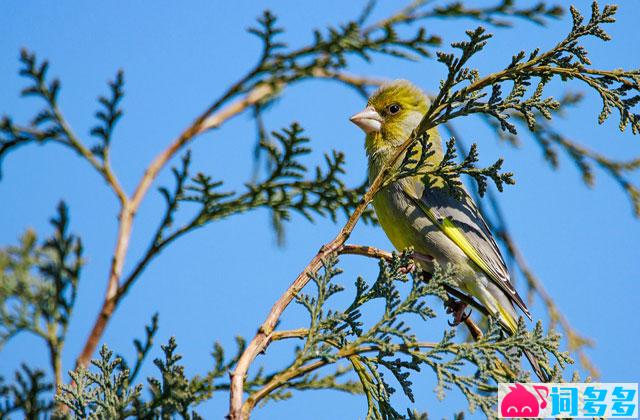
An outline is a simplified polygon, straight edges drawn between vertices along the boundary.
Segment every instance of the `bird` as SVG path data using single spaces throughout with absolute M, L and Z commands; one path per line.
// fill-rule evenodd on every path
M 437 178 L 425 182 L 424 175 L 417 174 L 392 181 L 375 194 L 372 203 L 380 225 L 395 248 L 400 251 L 413 247 L 415 253 L 431 257 L 443 268 L 450 264 L 455 270 L 455 285 L 463 292 L 475 298 L 484 309 L 498 320 L 506 334 L 514 334 L 518 327 L 517 307 L 531 320 L 531 313 L 513 285 L 503 257 L 489 228 L 476 204 L 465 188 L 461 186 L 461 197 L 454 197 L 444 186 L 442 180 Z M 383 167 L 389 163 L 419 124 L 428 110 L 430 103 L 428 96 L 419 88 L 407 80 L 395 80 L 381 85 L 370 97 L 365 108 L 351 117 L 351 121 L 366 133 L 365 148 L 368 159 L 368 176 L 371 184 Z M 436 166 L 443 158 L 442 142 L 436 126 L 427 132 L 432 154 L 422 164 L 427 168 Z M 537 376 L 546 383 L 550 378 L 530 352 L 525 352 Z M 463 304 L 454 316 L 457 324 L 465 317 Z M 428 271 L 433 270 L 433 266 L 422 259 L 419 263 Z

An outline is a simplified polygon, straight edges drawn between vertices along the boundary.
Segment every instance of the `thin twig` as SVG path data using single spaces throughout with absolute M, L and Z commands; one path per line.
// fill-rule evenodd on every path
M 51 103 L 50 105 L 55 117 L 68 141 L 62 143 L 70 147 L 87 160 L 96 171 L 103 177 L 105 181 L 115 193 L 122 206 L 127 202 L 127 196 L 116 176 L 112 170 L 109 161 L 105 158 L 104 164 L 101 164 L 94 155 L 77 136 L 64 117 L 57 104 Z
M 247 418 L 255 406 L 271 392 L 287 383 L 292 379 L 296 378 L 335 362 L 335 360 L 320 359 L 308 364 L 301 366 L 292 368 L 282 373 L 277 375 L 260 389 L 250 395 L 242 406 L 242 413 Z M 353 347 L 349 346 L 338 350 L 335 356 L 336 359 L 346 359 L 366 353 L 377 352 L 381 350 L 378 345 L 366 345 Z M 439 344 L 434 342 L 418 342 L 414 343 L 391 345 L 393 352 L 402 350 L 406 351 L 429 348 L 435 348 Z
M 481 340 L 482 339 L 484 335 L 481 329 L 475 323 L 470 317 L 465 317 L 464 322 L 465 326 L 468 328 L 469 332 L 475 341 Z

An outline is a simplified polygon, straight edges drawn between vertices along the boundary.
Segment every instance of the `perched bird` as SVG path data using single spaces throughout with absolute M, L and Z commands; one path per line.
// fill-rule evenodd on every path
M 422 175 L 414 175 L 396 181 L 381 189 L 373 198 L 373 205 L 381 226 L 396 249 L 401 250 L 411 247 L 418 253 L 430 256 L 442 267 L 451 264 L 455 267 L 457 284 L 460 289 L 475 298 L 486 310 L 497 318 L 507 333 L 512 334 L 516 331 L 518 317 L 514 305 L 518 306 L 531 320 L 530 312 L 510 281 L 510 275 L 500 251 L 474 201 L 463 187 L 461 199 L 453 197 L 443 186 L 442 180 L 435 179 L 425 185 Z M 430 100 L 421 90 L 408 81 L 398 80 L 383 85 L 370 97 L 364 110 L 349 119 L 366 133 L 365 147 L 368 158 L 368 175 L 371 182 L 375 179 L 383 166 L 390 161 L 399 148 L 409 137 L 427 111 Z M 428 132 L 434 153 L 425 161 L 424 166 L 438 164 L 443 156 L 441 141 L 437 129 L 433 128 Z M 548 377 L 534 358 L 527 354 L 537 375 L 544 381 Z M 460 321 L 462 314 L 458 313 L 456 320 Z M 428 270 L 433 267 L 422 267 Z

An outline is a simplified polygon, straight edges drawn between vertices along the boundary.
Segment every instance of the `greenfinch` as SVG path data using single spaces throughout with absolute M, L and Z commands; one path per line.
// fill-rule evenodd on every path
M 424 183 L 424 175 L 418 174 L 394 181 L 374 195 L 373 206 L 381 226 L 396 249 L 401 250 L 412 248 L 418 253 L 432 257 L 442 268 L 450 264 L 455 268 L 457 286 L 464 292 L 472 296 L 490 313 L 497 318 L 506 332 L 513 335 L 517 328 L 516 305 L 531 320 L 531 315 L 524 302 L 511 283 L 507 267 L 491 232 L 473 200 L 462 186 L 462 198 L 452 196 L 437 177 Z M 429 108 L 429 99 L 421 90 L 408 81 L 398 80 L 383 85 L 370 97 L 364 110 L 349 119 L 366 133 L 365 147 L 368 158 L 368 174 L 370 182 L 374 180 L 383 166 L 388 163 L 418 125 Z M 443 157 L 442 144 L 436 127 L 427 132 L 433 153 L 423 162 L 427 169 L 440 163 Z M 532 356 L 527 354 L 537 374 L 544 380 L 546 376 Z M 422 267 L 429 271 L 432 267 Z M 421 261 L 422 266 L 429 264 Z

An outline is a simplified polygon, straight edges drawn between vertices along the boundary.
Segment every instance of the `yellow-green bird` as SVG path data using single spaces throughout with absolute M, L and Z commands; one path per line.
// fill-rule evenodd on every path
M 418 253 L 433 257 L 442 268 L 451 263 L 455 268 L 459 288 L 474 297 L 492 314 L 499 320 L 506 332 L 513 334 L 516 330 L 518 317 L 514 305 L 518 306 L 531 320 L 530 312 L 510 281 L 510 275 L 500 251 L 474 201 L 463 189 L 463 199 L 452 197 L 437 181 L 426 186 L 420 174 L 398 180 L 381 189 L 373 199 L 373 205 L 381 226 L 396 249 L 401 250 L 411 247 Z M 428 97 L 418 88 L 408 81 L 398 80 L 383 85 L 370 97 L 364 110 L 349 119 L 366 133 L 365 147 L 368 158 L 368 174 L 371 183 L 384 165 L 389 161 L 421 121 L 429 105 Z M 437 164 L 442 160 L 443 155 L 440 137 L 435 128 L 428 132 L 435 153 L 426 160 L 425 166 Z M 547 377 L 531 355 L 527 354 L 537 375 L 544 381 Z

